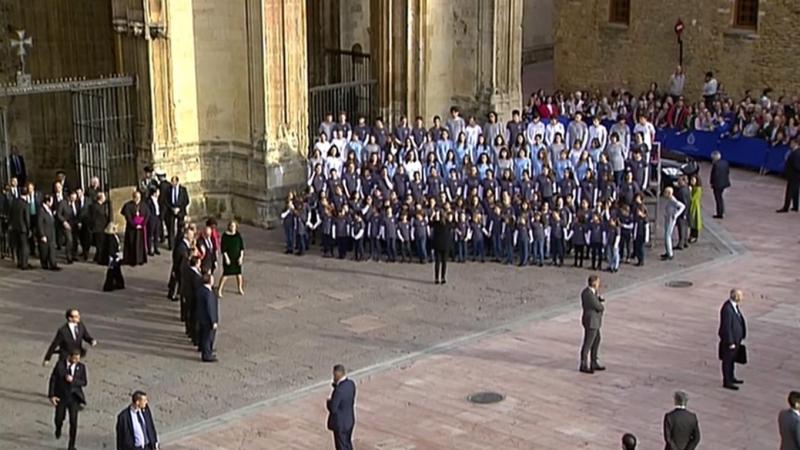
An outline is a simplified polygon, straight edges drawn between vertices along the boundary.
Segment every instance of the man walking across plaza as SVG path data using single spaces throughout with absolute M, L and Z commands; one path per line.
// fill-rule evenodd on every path
M 43 198 L 42 205 L 37 215 L 37 227 L 39 246 L 39 255 L 42 269 L 57 271 L 61 270 L 56 261 L 56 222 L 54 210 L 52 210 L 53 200 L 51 194 L 46 194 Z
M 712 151 L 711 158 L 712 163 L 710 177 L 710 183 L 714 196 L 716 208 L 716 213 L 713 217 L 717 219 L 723 219 L 725 212 L 725 208 L 723 195 L 725 190 L 731 186 L 730 177 L 730 171 L 728 162 L 722 159 L 719 151 Z
M 85 366 L 80 361 L 80 352 L 74 350 L 68 357 L 66 361 L 61 361 L 54 367 L 49 380 L 48 397 L 55 408 L 55 439 L 60 439 L 62 432 L 62 426 L 67 413 L 69 413 L 69 422 L 70 426 L 68 450 L 74 450 L 78 424 L 78 413 L 86 403 L 83 389 L 87 384 L 87 375 Z
M 601 371 L 606 369 L 602 366 L 598 363 L 598 354 L 601 337 L 600 332 L 604 310 L 604 298 L 599 294 L 600 280 L 599 275 L 590 275 L 588 279 L 588 286 L 581 292 L 582 314 L 582 324 L 584 331 L 584 337 L 581 350 L 580 372 L 592 374 L 595 371 Z
M 800 449 L 800 392 L 796 391 L 791 391 L 788 398 L 789 408 L 781 411 L 778 419 L 780 438 L 781 440 L 779 450 L 795 450 Z
M 155 450 L 159 448 L 158 438 L 156 429 L 148 402 L 147 394 L 142 391 L 138 390 L 132 393 L 132 403 L 118 414 L 116 425 L 116 446 L 117 450 Z
M 335 447 L 336 450 L 352 450 L 352 434 L 355 422 L 354 410 L 354 406 L 356 391 L 355 383 L 347 378 L 344 366 L 340 365 L 335 365 L 333 369 L 333 391 L 330 398 L 327 401 L 326 406 L 329 413 L 327 424 L 328 429 L 333 432 Z
M 673 187 L 666 187 L 664 191 L 664 196 L 666 204 L 664 208 L 664 237 L 665 253 L 661 257 L 662 260 L 671 260 L 673 257 L 673 245 L 672 245 L 675 226 L 678 219 L 686 208 L 686 205 L 677 200 L 673 194 Z
M 83 323 L 81 322 L 80 313 L 77 309 L 71 308 L 66 311 L 65 315 L 67 322 L 57 330 L 55 336 L 48 349 L 44 357 L 43 364 L 46 366 L 54 352 L 59 354 L 59 361 L 65 361 L 70 353 L 76 352 L 85 357 L 86 351 L 81 344 L 85 341 L 93 346 L 97 345 L 97 340 L 92 337 Z
M 740 304 L 743 298 L 743 292 L 738 289 L 732 289 L 728 300 L 723 304 L 720 314 L 720 324 L 718 333 L 720 341 L 718 350 L 720 359 L 722 363 L 723 387 L 732 390 L 739 390 L 738 384 L 743 384 L 741 380 L 736 379 L 734 372 L 735 362 L 746 363 L 746 353 L 742 343 L 746 336 L 746 323 L 740 309 Z
M 666 444 L 665 450 L 694 450 L 698 445 L 700 441 L 700 431 L 696 415 L 686 409 L 688 401 L 688 395 L 682 391 L 677 391 L 673 394 L 675 408 L 664 416 L 664 437 Z

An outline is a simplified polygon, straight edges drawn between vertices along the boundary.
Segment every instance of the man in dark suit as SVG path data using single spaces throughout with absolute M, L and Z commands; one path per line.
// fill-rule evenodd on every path
M 796 391 L 791 391 L 788 398 L 789 408 L 781 411 L 778 419 L 780 438 L 781 438 L 779 450 L 795 450 L 800 449 L 800 392 Z
M 688 247 L 689 231 L 689 207 L 691 200 L 691 192 L 688 186 L 688 180 L 686 176 L 679 177 L 677 187 L 674 192 L 674 198 L 685 206 L 682 211 L 677 217 L 676 224 L 678 231 L 678 244 L 673 248 L 676 250 L 681 250 Z
M 327 424 L 327 428 L 333 432 L 335 447 L 336 450 L 352 450 L 352 434 L 355 423 L 354 406 L 356 391 L 356 387 L 354 382 L 346 377 L 346 371 L 343 365 L 336 365 L 333 369 L 333 391 L 330 398 L 327 401 L 326 406 L 329 413 Z
M 116 425 L 116 450 L 155 450 L 159 448 L 159 443 L 157 433 L 150 408 L 149 409 L 147 394 L 138 390 L 132 393 L 132 403 L 118 414 Z
M 41 267 L 46 270 L 52 270 L 57 271 L 62 269 L 57 265 L 55 254 L 56 230 L 56 221 L 55 216 L 52 210 L 53 201 L 52 196 L 46 194 L 43 199 L 42 206 L 37 215 L 37 228 L 39 244 Z
M 197 291 L 196 318 L 198 324 L 200 339 L 200 346 L 202 350 L 202 362 L 216 362 L 217 359 L 213 352 L 216 332 L 218 328 L 218 300 L 213 290 L 213 275 L 206 273 L 203 277 L 203 284 Z
M 170 250 L 175 243 L 176 237 L 184 230 L 184 223 L 190 201 L 186 188 L 181 185 L 177 176 L 173 176 L 170 188 L 167 193 L 168 197 L 165 199 L 167 203 L 167 207 L 164 212 L 167 224 L 168 232 L 168 244 Z
M 149 209 L 147 228 L 147 244 L 149 256 L 160 255 L 159 246 L 162 239 L 161 236 L 163 231 L 162 224 L 162 217 L 163 211 L 159 197 L 159 191 L 157 188 L 153 188 L 148 194 L 146 202 Z
M 188 263 L 191 251 L 192 242 L 194 238 L 194 232 L 190 229 L 183 231 L 183 239 L 175 245 L 172 251 L 172 263 L 168 285 L 168 291 L 167 298 L 173 301 L 179 301 L 180 283 L 182 270 Z
M 87 374 L 85 366 L 80 361 L 80 352 L 72 352 L 66 361 L 61 361 L 54 367 L 49 380 L 48 397 L 55 408 L 55 439 L 60 439 L 64 420 L 68 411 L 69 421 L 70 426 L 68 450 L 74 450 L 78 423 L 78 412 L 84 407 L 86 401 L 83 389 L 87 384 Z
M 584 329 L 584 337 L 581 350 L 580 372 L 592 374 L 595 371 L 601 371 L 606 369 L 598 363 L 598 354 L 601 337 L 600 332 L 604 310 L 604 298 L 599 294 L 600 280 L 599 275 L 591 275 L 588 279 L 588 286 L 581 292 L 582 314 L 582 325 Z
M 71 308 L 66 311 L 65 315 L 67 322 L 57 330 L 55 336 L 46 353 L 43 360 L 43 366 L 47 364 L 54 353 L 59 353 L 59 361 L 65 360 L 69 354 L 76 352 L 85 357 L 86 351 L 82 344 L 84 341 L 93 346 L 97 346 L 97 340 L 92 337 L 85 326 L 81 321 L 80 313 L 76 308 Z
M 203 286 L 203 272 L 201 268 L 201 259 L 197 256 L 190 256 L 188 262 L 181 267 L 180 293 L 181 301 L 180 305 L 181 313 L 181 319 L 185 324 L 185 333 L 198 348 L 198 350 L 202 351 L 199 339 L 198 327 L 196 316 L 198 294 Z
M 202 259 L 202 271 L 205 273 L 211 273 L 213 274 L 218 265 L 217 258 L 217 249 L 212 235 L 213 231 L 212 227 L 207 226 L 200 237 L 197 242 L 197 246 L 200 251 Z
M 737 385 L 743 382 L 735 378 L 734 373 L 735 362 L 743 357 L 744 349 L 741 344 L 746 336 L 746 327 L 745 320 L 740 310 L 740 303 L 743 298 L 743 294 L 741 290 L 737 289 L 732 289 L 730 293 L 730 298 L 723 304 L 720 314 L 720 324 L 718 333 L 720 341 L 719 344 L 719 357 L 722 362 L 723 386 L 728 389 L 735 390 L 740 389 Z
M 11 146 L 11 153 L 9 159 L 9 164 L 11 175 L 11 177 L 17 178 L 19 182 L 22 186 L 26 185 L 27 177 L 27 173 L 25 161 L 24 157 L 20 155 L 17 146 Z
M 57 206 L 56 213 L 56 217 L 61 226 L 65 242 L 65 253 L 67 264 L 72 264 L 77 257 L 78 241 L 80 236 L 79 231 L 80 227 L 81 213 L 80 208 L 77 203 L 77 192 L 71 192 L 68 197 Z
M 790 208 L 797 213 L 800 202 L 800 142 L 796 139 L 790 143 L 790 152 L 787 156 L 784 168 L 784 174 L 786 178 L 786 188 L 784 202 L 783 206 L 775 212 L 782 213 L 788 212 Z
M 731 186 L 729 165 L 727 161 L 723 160 L 719 151 L 712 151 L 711 156 L 712 165 L 711 167 L 710 182 L 714 195 L 716 206 L 716 213 L 713 218 L 721 219 L 724 217 L 725 209 L 723 196 L 724 190 Z
M 32 268 L 28 260 L 30 254 L 29 243 L 29 237 L 31 233 L 31 220 L 27 192 L 25 188 L 23 188 L 19 197 L 13 200 L 10 207 L 9 216 L 9 227 L 11 244 L 14 248 L 17 263 L 17 267 L 23 270 L 28 270 Z
M 696 415 L 685 408 L 688 402 L 688 395 L 682 391 L 676 391 L 674 394 L 674 400 L 675 408 L 664 416 L 664 437 L 666 444 L 665 450 L 694 450 L 698 445 L 700 441 L 700 431 Z
M 42 193 L 36 190 L 34 183 L 28 182 L 26 186 L 28 199 L 27 200 L 28 206 L 30 213 L 30 220 L 31 232 L 29 236 L 29 242 L 31 255 L 36 255 L 38 248 L 39 233 L 38 232 L 38 217 L 43 201 L 43 197 Z

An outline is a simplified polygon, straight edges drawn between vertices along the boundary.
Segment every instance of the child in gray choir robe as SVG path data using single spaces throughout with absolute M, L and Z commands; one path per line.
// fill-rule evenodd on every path
M 381 253 L 380 240 L 380 236 L 382 224 L 382 218 L 377 208 L 378 207 L 373 207 L 369 213 L 368 218 L 368 232 L 370 247 L 370 258 L 377 263 L 380 259 Z
M 322 232 L 323 257 L 333 257 L 333 249 L 334 243 L 332 235 L 333 225 L 333 218 L 334 210 L 329 205 L 324 204 L 320 212 L 320 216 Z
M 416 254 L 419 259 L 419 263 L 424 263 L 428 261 L 427 243 L 428 231 L 428 223 L 422 208 L 418 208 L 415 213 L 415 217 L 412 224 L 412 237 L 416 250 Z
M 466 221 L 466 214 L 462 212 L 458 214 L 458 219 L 454 231 L 454 237 L 456 248 L 456 262 L 463 263 L 465 262 L 466 254 L 466 239 L 469 226 Z
M 398 239 L 400 242 L 400 252 L 401 262 L 412 262 L 412 256 L 411 246 L 412 236 L 412 225 L 408 218 L 408 214 L 404 212 L 401 216 L 399 223 L 397 225 L 397 231 Z
M 360 213 L 355 213 L 353 219 L 350 229 L 350 236 L 352 240 L 354 253 L 353 260 L 360 261 L 364 258 L 364 247 L 363 243 L 366 230 L 365 224 Z
M 585 216 L 579 215 L 573 223 L 571 228 L 565 236 L 565 239 L 570 240 L 574 251 L 574 267 L 583 267 L 584 260 L 586 256 L 585 252 L 588 239 L 588 231 L 586 228 Z
M 380 236 L 382 238 L 387 255 L 387 262 L 396 262 L 396 247 L 398 232 L 397 223 L 391 208 L 387 208 L 382 220 Z
M 332 236 L 337 246 L 339 259 L 344 259 L 346 256 L 349 240 L 348 214 L 346 205 L 339 213 L 333 221 Z
M 619 270 L 620 262 L 620 228 L 618 220 L 616 218 L 612 218 L 608 223 L 606 230 L 606 243 L 605 241 L 607 259 L 608 257 L 609 272 L 615 273 Z
M 566 229 L 561 218 L 557 212 L 553 212 L 550 219 L 549 228 L 550 247 L 551 251 L 553 265 L 559 267 L 563 266 L 565 251 L 565 245 Z
M 472 260 L 473 262 L 479 259 L 481 263 L 485 262 L 485 237 L 489 237 L 489 232 L 485 227 L 483 221 L 483 216 L 479 213 L 474 213 L 467 236 L 467 240 L 472 242 Z
M 519 266 L 522 267 L 528 264 L 531 243 L 532 241 L 532 233 L 528 225 L 527 219 L 524 216 L 519 218 L 514 234 L 514 243 L 519 249 L 520 255 Z
M 605 237 L 605 229 L 599 214 L 593 214 L 592 221 L 589 226 L 589 237 L 588 242 L 591 258 L 592 270 L 601 270 L 602 268 L 603 253 Z
M 533 258 L 532 263 L 542 267 L 544 263 L 545 252 L 544 254 L 545 247 L 544 243 L 545 239 L 545 231 L 544 224 L 542 220 L 542 216 L 540 212 L 534 212 L 533 219 L 531 226 L 531 230 L 533 239 Z

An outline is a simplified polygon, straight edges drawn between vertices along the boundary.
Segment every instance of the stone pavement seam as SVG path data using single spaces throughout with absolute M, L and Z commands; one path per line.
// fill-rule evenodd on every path
M 563 304 L 525 315 L 501 325 L 446 341 L 412 353 L 384 361 L 350 372 L 348 376 L 364 378 L 409 364 L 428 356 L 445 352 L 486 338 L 513 331 L 531 323 L 549 319 L 572 311 L 578 308 L 578 303 L 572 302 Z M 330 386 L 330 379 L 325 379 L 290 392 L 271 397 L 186 426 L 179 427 L 162 434 L 161 444 L 166 444 L 189 437 L 193 435 L 222 427 L 230 423 L 276 406 L 292 402 Z M 748 252 L 744 246 L 714 221 L 710 220 L 704 228 L 713 235 L 715 239 L 723 245 L 730 254 L 672 272 L 642 280 L 606 293 L 610 297 L 621 295 L 649 284 L 667 281 L 678 278 L 688 273 L 708 269 L 737 260 Z

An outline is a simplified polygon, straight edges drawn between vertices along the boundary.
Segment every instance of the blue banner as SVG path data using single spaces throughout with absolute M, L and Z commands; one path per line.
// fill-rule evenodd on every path
M 705 159 L 709 159 L 712 151 L 716 149 L 720 136 L 720 132 L 693 131 L 673 132 L 675 131 L 663 130 L 667 131 L 662 135 L 660 140 L 663 148 L 671 150 L 679 151 L 694 158 Z

